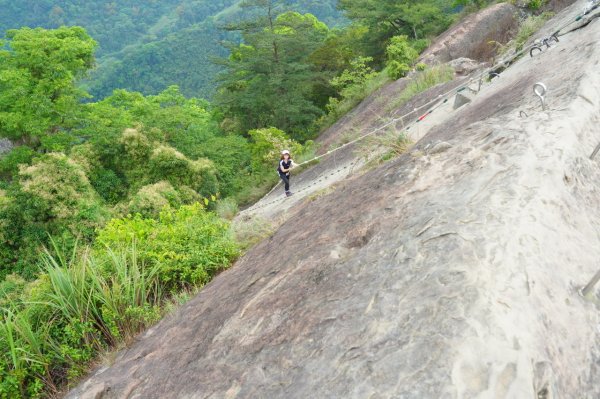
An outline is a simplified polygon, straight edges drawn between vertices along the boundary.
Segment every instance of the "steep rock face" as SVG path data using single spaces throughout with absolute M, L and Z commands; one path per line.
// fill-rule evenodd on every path
M 422 54 L 421 61 L 429 64 L 444 63 L 460 57 L 465 57 L 480 61 L 488 61 L 495 53 L 495 48 L 490 42 L 507 43 L 516 31 L 518 25 L 517 8 L 507 3 L 499 3 L 470 16 L 444 33 L 436 39 L 430 48 Z
M 409 154 L 340 185 L 335 192 L 304 205 L 269 239 L 258 245 L 172 317 L 147 332 L 110 367 L 101 369 L 67 396 L 73 398 L 600 398 L 600 318 L 596 306 L 577 292 L 600 267 L 600 161 L 587 158 L 600 140 L 600 45 L 600 23 L 596 22 L 562 38 L 560 43 L 535 58 L 523 58 L 446 121 L 432 130 Z M 542 112 L 531 86 L 540 79 L 549 87 L 547 111 Z M 547 31 L 573 19 L 583 2 L 579 2 L 553 20 Z M 522 109 L 529 117 L 519 118 Z

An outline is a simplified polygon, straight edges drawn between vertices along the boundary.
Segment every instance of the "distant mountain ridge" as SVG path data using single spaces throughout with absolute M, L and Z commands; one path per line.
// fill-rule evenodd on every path
M 53 28 L 63 25 L 82 25 L 99 44 L 97 55 L 98 66 L 84 85 L 94 97 L 101 98 L 108 95 L 117 87 L 149 94 L 156 93 L 173 84 L 178 84 L 187 96 L 210 97 L 215 87 L 215 77 L 220 68 L 212 63 L 211 58 L 226 55 L 219 42 L 224 39 L 234 39 L 235 35 L 219 30 L 220 25 L 240 19 L 240 0 L 130 0 L 125 4 L 104 0 L 80 2 L 76 0 L 24 0 L 20 1 L 0 0 L 0 28 L 2 32 L 23 26 Z M 337 7 L 337 0 L 286 0 L 286 6 L 296 11 L 312 13 L 330 26 L 345 24 L 345 19 Z

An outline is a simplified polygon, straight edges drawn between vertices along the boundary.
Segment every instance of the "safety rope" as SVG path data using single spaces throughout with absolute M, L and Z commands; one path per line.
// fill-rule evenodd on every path
M 587 26 L 596 18 L 600 17 L 600 13 L 589 15 L 596 9 L 600 8 L 600 0 L 591 0 L 588 5 L 584 10 L 582 14 L 578 15 L 575 19 L 561 27 L 548 37 L 536 41 L 530 50 L 530 56 L 533 58 L 534 50 L 538 50 L 540 52 L 544 52 L 543 46 L 546 46 L 547 49 L 551 47 L 550 44 L 552 41 L 559 42 L 559 38 Z M 575 23 L 583 20 L 582 24 L 566 32 L 561 33 L 562 30 Z
M 429 109 L 415 120 L 406 126 L 403 130 L 407 131 L 412 127 L 423 121 L 426 117 L 430 115 L 437 109 L 449 101 L 451 97 L 466 89 L 470 89 L 470 84 L 474 81 L 480 80 L 480 88 L 483 77 L 487 75 L 490 79 L 499 75 L 498 71 L 506 69 L 513 61 L 529 51 L 531 56 L 531 51 L 536 48 L 543 50 L 539 46 L 539 40 L 534 42 L 475 75 L 475 77 L 469 79 L 469 82 L 447 91 L 428 102 L 399 117 L 391 119 L 390 121 L 344 144 L 294 166 L 296 168 L 313 162 L 328 156 L 365 139 L 400 121 L 404 122 L 404 118 L 417 113 L 418 111 L 428 107 L 437 102 L 437 104 Z M 550 37 L 542 39 L 540 42 L 548 47 L 551 40 L 559 42 L 558 38 L 581 28 L 579 27 L 570 31 L 560 34 L 562 30 L 574 23 L 582 20 L 582 19 L 600 6 L 600 0 L 593 0 L 583 13 L 577 16 L 575 20 L 565 24 L 553 33 Z M 279 181 L 271 190 L 251 207 L 240 212 L 240 214 L 253 211 L 283 200 L 288 197 L 281 197 L 265 204 L 257 205 L 267 197 L 280 185 Z M 300 193 L 317 184 L 321 179 L 304 187 L 295 193 Z M 583 26 L 587 26 L 597 15 L 593 15 Z M 328 177 L 339 172 L 339 170 L 331 173 Z M 341 169 L 347 169 L 348 165 Z

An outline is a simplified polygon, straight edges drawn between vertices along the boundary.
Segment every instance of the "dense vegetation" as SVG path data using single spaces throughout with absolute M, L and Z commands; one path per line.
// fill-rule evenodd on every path
M 351 22 L 345 27 L 333 26 L 340 18 L 329 2 L 266 0 L 208 2 L 200 1 L 131 2 L 120 8 L 114 3 L 79 3 L 46 1 L 27 2 L 32 15 L 22 13 L 23 23 L 48 25 L 44 17 L 50 10 L 57 19 L 52 25 L 75 22 L 89 25 L 92 36 L 82 27 L 8 29 L 0 53 L 0 137 L 9 138 L 15 147 L 0 158 L 0 397 L 42 397 L 76 381 L 98 354 L 122 344 L 164 315 L 171 305 L 204 284 L 236 258 L 245 245 L 235 238 L 225 216 L 232 218 L 238 205 L 252 202 L 276 180 L 273 165 L 281 148 L 291 148 L 297 160 L 315 151 L 311 139 L 376 88 L 416 70 L 413 81 L 397 101 L 407 101 L 414 93 L 451 78 L 451 71 L 414 64 L 429 38 L 446 28 L 454 18 L 451 1 L 343 0 L 339 4 Z M 205 72 L 195 58 L 207 48 L 206 34 L 213 37 L 217 25 L 222 38 L 239 39 L 226 41 L 207 79 L 217 88 L 214 103 L 184 95 L 183 89 L 169 83 Z M 93 67 L 96 53 L 107 57 L 118 52 L 127 53 L 113 67 L 119 78 L 109 77 L 111 87 L 123 86 L 100 100 L 92 99 L 81 83 Z M 2 23 L 20 12 L 13 2 L 0 2 Z M 127 62 L 163 66 L 146 76 L 142 67 L 123 74 Z M 105 28 L 116 21 L 124 30 L 109 46 Z M 313 8 L 326 16 L 326 23 L 304 10 Z M 146 27 L 126 23 L 131 17 L 144 19 Z M 125 89 L 134 86 L 145 92 L 157 92 L 151 95 Z M 170 6 L 176 14 L 164 14 Z M 220 70 L 214 83 L 210 76 Z M 200 36 L 186 35 L 195 29 Z M 179 23 L 182 30 L 170 30 Z
M 85 102 L 87 93 L 75 85 L 93 64 L 96 43 L 82 27 L 62 28 L 52 30 L 24 28 L 7 32 L 6 48 L 0 51 L 0 133 L 14 143 L 14 149 L 0 157 L 0 298 L 3 311 L 0 326 L 0 397 L 35 397 L 54 390 L 78 375 L 96 354 L 135 334 L 164 314 L 166 304 L 181 293 L 203 285 L 238 256 L 239 246 L 233 239 L 227 222 L 212 212 L 223 197 L 252 200 L 252 191 L 273 181 L 272 156 L 277 145 L 288 145 L 301 154 L 302 148 L 276 128 L 254 130 L 247 135 L 225 134 L 220 127 L 220 111 L 204 100 L 184 97 L 175 85 L 152 97 L 120 89 L 100 102 Z

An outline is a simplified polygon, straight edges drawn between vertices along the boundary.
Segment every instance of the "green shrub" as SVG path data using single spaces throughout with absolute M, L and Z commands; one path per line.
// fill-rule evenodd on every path
M 156 268 L 147 268 L 138 259 L 136 250 L 133 246 L 120 252 L 108 250 L 94 255 L 88 250 L 72 251 L 69 255 L 54 247 L 55 256 L 46 251 L 41 260 L 44 272 L 36 281 L 25 285 L 21 279 L 12 277 L 1 286 L 3 309 L 0 313 L 0 397 L 21 398 L 37 398 L 56 394 L 58 386 L 71 382 L 87 370 L 88 362 L 101 350 L 134 336 L 157 320 L 161 314 L 160 306 L 164 300 L 158 281 Z
M 280 152 L 285 149 L 289 150 L 294 155 L 302 152 L 302 146 L 287 136 L 286 133 L 276 128 L 271 127 L 262 129 L 253 130 L 248 133 L 252 140 L 250 147 L 251 152 L 253 156 L 253 168 L 256 170 L 261 170 L 263 166 L 272 166 L 274 170 L 276 166 L 273 166 L 280 157 Z
M 190 169 L 189 180 L 182 179 L 182 183 L 192 188 L 204 197 L 208 197 L 218 192 L 219 188 L 215 167 L 212 161 L 205 159 L 200 159 L 196 160 L 190 161 Z
M 330 98 L 326 107 L 328 112 L 325 116 L 318 120 L 317 124 L 321 130 L 325 129 L 332 125 L 343 116 L 353 109 L 363 100 L 371 94 L 382 87 L 390 81 L 387 71 L 385 70 L 380 73 L 372 73 L 364 82 L 353 84 L 344 88 L 340 93 L 340 98 Z
M 61 240 L 67 247 L 73 245 L 78 240 L 90 241 L 94 236 L 96 229 L 102 225 L 107 218 L 108 212 L 86 176 L 84 168 L 63 154 L 51 153 L 36 158 L 30 166 L 22 165 L 16 179 L 0 198 L 0 236 L 4 238 L 0 244 L 0 276 L 17 270 L 28 277 L 33 277 L 37 269 L 35 264 L 38 257 L 38 249 L 47 242 L 49 235 Z
M 527 6 L 530 10 L 534 10 L 534 11 L 539 9 L 544 5 L 545 5 L 547 1 L 545 0 L 529 0 L 527 4 Z
M 195 190 L 203 195 L 208 196 L 218 191 L 218 183 L 216 179 L 216 171 L 212 162 L 206 159 L 190 160 L 174 148 L 167 146 L 159 146 L 152 151 L 148 164 L 151 180 L 156 181 L 161 179 L 169 181 L 174 186 L 185 185 Z
M 0 157 L 0 179 L 11 179 L 17 175 L 19 169 L 19 165 L 29 165 L 34 157 L 36 153 L 34 150 L 26 146 L 19 146 L 13 148 L 10 152 Z
M 424 51 L 430 46 L 431 42 L 429 39 L 418 39 L 414 40 L 410 40 L 410 46 L 414 49 L 420 54 Z
M 83 168 L 63 154 L 52 153 L 36 159 L 31 166 L 21 167 L 19 174 L 20 186 L 20 192 L 18 200 L 26 220 L 30 223 L 40 223 L 45 225 L 46 230 L 52 234 L 68 231 L 75 237 L 82 235 L 89 238 L 93 235 L 94 229 L 101 224 L 105 215 L 98 197 L 86 176 Z
M 394 60 L 388 62 L 387 69 L 388 75 L 391 79 L 396 80 L 406 76 L 410 72 L 411 68 L 410 66 L 404 63 Z
M 65 132 L 58 132 L 54 134 L 41 136 L 40 139 L 41 148 L 46 151 L 51 152 L 64 152 L 70 149 L 77 141 L 76 137 L 74 137 L 71 133 Z
M 419 63 L 415 65 L 415 68 L 416 70 L 421 72 L 426 70 L 427 68 L 427 64 L 423 63 Z
M 95 190 L 107 203 L 112 204 L 116 203 L 127 195 L 127 191 L 125 183 L 121 176 L 117 175 L 115 171 L 102 167 L 91 170 L 89 178 L 91 184 Z
M 41 258 L 43 271 L 36 281 L 27 284 L 22 278 L 12 275 L 0 285 L 0 398 L 38 398 L 56 394 L 59 387 L 74 381 L 87 371 L 89 363 L 98 353 L 130 339 L 158 320 L 171 307 L 172 299 L 164 294 L 172 290 L 175 298 L 182 297 L 177 287 L 186 287 L 185 293 L 194 289 L 194 284 L 205 284 L 212 275 L 227 266 L 239 252 L 231 237 L 227 224 L 197 204 L 174 211 L 162 211 L 159 221 L 137 217 L 112 221 L 102 232 L 95 248 L 73 249 L 66 253 L 53 241 L 52 251 L 45 251 Z
M 181 198 L 179 194 L 170 183 L 164 182 L 165 181 L 142 187 L 133 197 L 128 204 L 128 213 L 133 214 L 139 214 L 145 217 L 157 217 L 162 210 L 167 207 L 172 207 L 176 208 L 182 205 Z
M 125 152 L 132 163 L 139 164 L 145 162 L 148 158 L 151 152 L 152 146 L 146 135 L 140 132 L 138 129 L 125 129 L 121 137 L 120 143 L 123 147 Z
M 72 147 L 69 153 L 69 158 L 75 162 L 82 167 L 88 177 L 92 174 L 95 169 L 102 167 L 101 163 L 100 158 L 94 147 L 91 144 L 87 143 Z
M 331 85 L 339 92 L 342 97 L 345 97 L 344 90 L 353 86 L 362 85 L 369 80 L 378 74 L 368 65 L 373 62 L 373 57 L 364 57 L 360 56 L 350 61 L 350 68 L 346 69 L 338 76 L 331 80 Z
M 181 200 L 181 204 L 188 205 L 196 203 L 202 201 L 203 198 L 194 190 L 192 188 L 185 186 L 180 186 L 176 188 L 176 190 L 178 195 Z
M 152 267 L 159 266 L 158 274 L 161 285 L 166 289 L 173 292 L 189 286 L 205 284 L 218 272 L 228 266 L 239 253 L 238 249 L 229 233 L 228 224 L 212 213 L 205 211 L 199 203 L 175 210 L 167 209 L 162 211 L 158 220 L 152 219 L 145 219 L 140 215 L 110 221 L 106 227 L 99 231 L 96 247 L 100 250 L 106 246 L 113 248 L 120 248 L 131 245 L 133 241 L 137 242 L 139 260 Z
M 388 60 L 387 70 L 390 77 L 395 80 L 405 76 L 411 69 L 414 62 L 418 57 L 419 53 L 410 44 L 407 36 L 403 35 L 391 37 L 389 44 L 386 49 L 386 53 Z
M 252 155 L 250 149 L 250 145 L 247 139 L 240 136 L 233 135 L 222 137 L 216 137 L 209 139 L 201 145 L 191 146 L 185 150 L 178 147 L 184 154 L 193 159 L 203 158 L 210 159 L 214 164 L 219 185 L 219 192 L 225 197 L 235 195 L 248 184 L 250 184 L 251 174 L 255 172 L 252 168 Z

